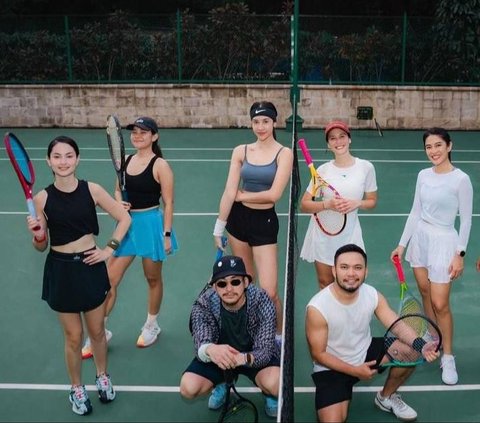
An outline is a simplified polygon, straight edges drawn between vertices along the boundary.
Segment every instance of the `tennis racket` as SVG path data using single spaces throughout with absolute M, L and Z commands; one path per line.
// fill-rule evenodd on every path
M 318 174 L 314 165 L 308 148 L 304 139 L 299 139 L 298 144 L 303 154 L 306 163 L 310 170 L 312 181 L 313 190 L 312 201 L 341 197 L 337 190 L 326 181 Z M 332 236 L 340 234 L 345 227 L 347 219 L 347 215 L 331 209 L 326 209 L 316 213 L 312 213 L 320 229 L 326 234 Z
M 377 120 L 376 119 L 375 117 L 374 119 L 374 123 L 378 133 L 382 138 L 383 136 L 383 132 Z
M 106 130 L 109 149 L 114 168 L 117 174 L 120 189 L 123 201 L 128 201 L 128 198 L 125 185 L 125 150 L 121 126 L 117 117 L 113 115 L 109 115 L 107 119 L 107 126 Z
M 225 382 L 227 388 L 225 402 L 223 408 L 218 420 L 219 423 L 226 422 L 246 422 L 258 423 L 258 411 L 254 403 L 250 400 L 246 398 L 238 392 L 235 386 L 235 382 L 237 375 L 234 370 L 224 370 L 225 378 Z
M 35 179 L 35 173 L 33 165 L 24 147 L 18 138 L 12 133 L 7 132 L 4 137 L 4 144 L 9 158 L 23 190 L 26 200 L 27 206 L 30 216 L 36 219 L 37 217 L 34 205 L 32 192 Z M 40 226 L 39 225 L 33 228 L 35 230 L 39 230 Z
M 403 268 L 398 255 L 393 257 L 393 261 L 396 271 L 398 280 L 400 284 L 400 301 L 398 309 L 398 314 L 401 316 L 407 314 L 424 314 L 423 307 L 419 300 L 416 299 L 410 291 L 406 282 L 404 274 Z
M 412 313 L 401 316 L 388 328 L 384 336 L 384 349 L 381 354 L 377 359 L 377 366 L 382 367 L 412 367 L 421 364 L 425 362 L 424 354 L 428 352 L 438 352 L 442 343 L 442 336 L 439 328 L 432 320 L 421 314 Z M 391 361 L 381 364 L 382 359 L 386 355 Z

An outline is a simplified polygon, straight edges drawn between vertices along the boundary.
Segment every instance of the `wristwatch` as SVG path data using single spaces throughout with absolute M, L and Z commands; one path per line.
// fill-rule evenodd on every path
M 462 251 L 457 251 L 457 253 L 460 257 L 464 257 L 466 253 L 464 250 L 460 250 Z
M 165 231 L 164 234 L 165 237 L 170 237 L 171 236 L 171 232 L 169 231 Z

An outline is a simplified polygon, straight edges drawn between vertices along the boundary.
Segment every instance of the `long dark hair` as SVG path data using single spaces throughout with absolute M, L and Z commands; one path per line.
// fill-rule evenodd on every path
M 159 141 L 158 137 L 157 140 L 152 143 L 152 150 L 156 156 L 163 158 L 163 155 L 160 147 L 158 141 Z
M 433 127 L 426 130 L 423 135 L 423 141 L 424 147 L 425 149 L 425 144 L 427 137 L 432 136 L 430 135 L 435 135 L 439 137 L 446 142 L 447 147 L 452 143 L 449 133 L 443 128 L 437 127 Z M 451 151 L 448 152 L 448 157 L 451 163 Z

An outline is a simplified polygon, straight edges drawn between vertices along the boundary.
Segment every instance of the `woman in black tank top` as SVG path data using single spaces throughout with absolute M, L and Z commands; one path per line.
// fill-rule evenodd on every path
M 65 345 L 65 359 L 71 384 L 69 399 L 74 413 L 81 415 L 89 414 L 93 409 L 82 381 L 81 368 L 81 347 L 85 330 L 83 326 L 84 320 L 90 337 L 96 368 L 96 384 L 101 402 L 110 402 L 116 397 L 107 370 L 107 345 L 104 321 L 105 300 L 110 287 L 105 261 L 110 257 L 127 232 L 131 220 L 129 214 L 98 184 L 76 179 L 75 172 L 79 159 L 79 150 L 75 141 L 65 136 L 54 138 L 48 148 L 48 163 L 54 175 L 54 183 L 37 194 L 34 199 L 38 218 L 27 217 L 28 227 L 33 236 L 33 247 L 40 252 L 45 251 L 50 243 L 50 250 L 46 258 L 43 281 L 42 297 L 57 314 L 64 333 Z M 118 222 L 111 239 L 103 249 L 96 246 L 95 237 L 99 232 L 96 210 L 97 204 Z
M 151 346 L 156 340 L 161 330 L 157 321 L 163 296 L 163 281 L 162 272 L 163 262 L 178 249 L 176 237 L 173 227 L 173 208 L 174 186 L 173 173 L 167 161 L 163 159 L 161 150 L 158 144 L 158 126 L 152 118 L 142 116 L 126 127 L 131 131 L 131 142 L 137 151 L 126 159 L 126 187 L 128 202 L 123 201 L 117 182 L 115 197 L 129 211 L 132 218 L 132 224 L 124 240 L 107 265 L 111 287 L 107 300 L 105 320 L 115 305 L 117 288 L 129 266 L 137 256 L 141 257 L 144 274 L 148 285 L 147 316 L 136 344 L 141 348 Z M 83 349 L 83 354 L 86 358 L 90 353 L 87 339 Z M 160 199 L 163 207 L 160 209 Z

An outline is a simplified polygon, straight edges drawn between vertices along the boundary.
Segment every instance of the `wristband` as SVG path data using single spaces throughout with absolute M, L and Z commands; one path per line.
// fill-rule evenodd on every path
M 171 232 L 169 231 L 165 231 L 164 233 L 164 237 L 171 237 Z
M 412 344 L 412 348 L 416 351 L 421 353 L 424 346 L 425 346 L 426 342 L 423 338 L 419 337 L 416 337 Z
M 203 362 L 207 363 L 212 361 L 210 357 L 207 353 L 206 350 L 211 344 L 212 343 L 205 343 L 207 344 L 202 344 L 198 350 L 198 358 Z
M 215 224 L 213 234 L 215 236 L 223 236 L 224 232 L 227 222 L 219 219 L 217 217 Z
M 117 250 L 119 248 L 120 244 L 121 243 L 117 240 L 113 238 L 108 241 L 107 246 L 113 249 L 113 250 Z

